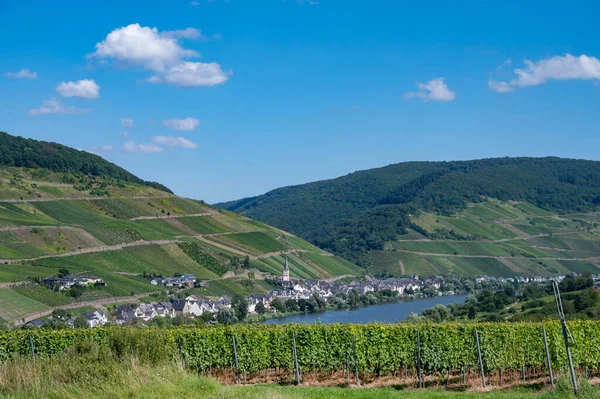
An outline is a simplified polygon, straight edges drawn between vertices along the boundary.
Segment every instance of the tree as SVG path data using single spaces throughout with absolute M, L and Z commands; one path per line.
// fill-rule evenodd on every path
M 349 291 L 347 302 L 350 307 L 357 307 L 360 299 L 360 296 L 357 290 L 355 289 L 353 289 Z
M 230 325 L 235 324 L 238 320 L 233 309 L 225 308 L 224 308 L 218 313 L 217 320 L 218 322 L 225 325 Z
M 285 313 L 286 311 L 286 306 L 284 302 L 280 299 L 279 298 L 275 298 L 271 303 L 271 305 L 277 312 L 281 313 Z
M 208 323 L 212 321 L 213 319 L 213 314 L 210 312 L 205 311 L 205 312 L 202 313 L 201 318 L 201 319 L 204 323 Z
M 69 275 L 70 273 L 70 271 L 69 270 L 65 268 L 60 268 L 58 272 L 58 276 L 59 278 L 63 278 Z
M 250 263 L 250 259 L 248 255 L 246 255 L 245 259 L 244 257 L 243 267 L 246 268 L 250 268 L 251 264 Z
M 89 324 L 87 320 L 82 316 L 77 316 L 79 317 L 75 318 L 74 325 L 75 328 L 88 328 L 89 326 Z
M 578 311 L 586 310 L 595 306 L 598 300 L 599 293 L 593 288 L 587 288 L 580 293 L 577 297 L 574 302 L 575 309 Z
M 82 288 L 78 287 L 72 287 L 68 292 L 69 296 L 73 297 L 74 298 L 78 298 L 82 296 L 84 290 Z
M 255 309 L 257 313 L 262 315 L 263 314 L 266 312 L 266 309 L 263 303 L 262 302 L 258 302 L 258 303 L 255 308 Z
M 288 312 L 292 312 L 299 311 L 300 309 L 296 300 L 290 298 L 285 301 L 285 305 Z
M 240 321 L 242 321 L 246 318 L 248 311 L 248 302 L 246 298 L 242 295 L 238 293 L 233 296 L 231 301 L 232 303 L 232 309 L 234 310 L 236 318 Z
M 65 321 L 67 319 L 71 316 L 70 312 L 64 309 L 54 309 L 52 313 L 53 318 L 61 321 Z

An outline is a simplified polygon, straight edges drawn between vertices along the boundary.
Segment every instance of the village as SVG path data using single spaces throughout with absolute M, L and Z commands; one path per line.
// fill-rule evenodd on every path
M 289 264 L 286 257 L 282 274 L 274 281 L 279 287 L 266 293 L 256 293 L 236 300 L 244 302 L 245 316 L 268 315 L 275 318 L 292 312 L 306 312 L 364 305 L 372 305 L 391 300 L 438 296 L 472 292 L 477 289 L 504 283 L 516 284 L 541 283 L 553 280 L 561 281 L 567 276 L 541 277 L 519 277 L 509 278 L 485 276 L 478 277 L 473 280 L 449 279 L 439 276 L 423 278 L 416 275 L 409 277 L 384 277 L 377 278 L 367 273 L 364 278 L 347 281 L 332 281 L 309 279 L 304 280 L 291 278 Z M 205 323 L 226 323 L 228 319 L 218 316 L 232 313 L 233 299 L 225 295 L 215 299 L 194 295 L 181 295 L 186 288 L 202 288 L 206 286 L 206 281 L 200 281 L 192 274 L 184 274 L 171 277 L 150 277 L 150 284 L 166 288 L 162 300 L 122 304 L 108 313 L 102 308 L 85 312 L 77 318 L 64 312 L 59 312 L 51 317 L 66 327 L 101 327 L 108 324 L 121 325 L 141 324 L 151 322 L 157 318 L 172 319 L 177 317 L 200 320 Z M 67 291 L 77 287 L 93 286 L 102 287 L 107 284 L 101 279 L 93 276 L 74 276 L 69 274 L 61 277 L 49 277 L 42 280 L 42 284 L 48 288 L 60 291 Z M 38 328 L 49 324 L 49 320 L 37 319 L 24 324 L 24 328 Z M 596 285 L 600 286 L 600 275 L 592 275 Z

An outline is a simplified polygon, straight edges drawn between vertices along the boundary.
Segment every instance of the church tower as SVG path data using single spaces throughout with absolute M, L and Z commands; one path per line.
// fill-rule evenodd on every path
M 283 281 L 288 282 L 286 281 L 290 281 L 290 277 L 289 266 L 287 257 L 286 255 L 285 260 L 283 274 Z

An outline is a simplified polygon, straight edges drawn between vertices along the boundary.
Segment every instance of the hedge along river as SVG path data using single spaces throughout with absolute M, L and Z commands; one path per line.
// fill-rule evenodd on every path
M 364 324 L 372 322 L 393 323 L 401 321 L 405 319 L 412 313 L 420 314 L 422 310 L 433 307 L 438 304 L 447 305 L 454 303 L 463 303 L 467 300 L 467 295 L 455 295 L 451 296 L 446 296 L 395 302 L 377 305 L 366 306 L 352 309 L 330 310 L 322 312 L 291 315 L 281 318 L 265 320 L 264 324 L 309 323 L 307 324 L 320 323 L 326 324 L 341 323 Z

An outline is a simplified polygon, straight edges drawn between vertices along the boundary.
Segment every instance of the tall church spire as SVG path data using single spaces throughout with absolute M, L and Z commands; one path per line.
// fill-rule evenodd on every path
M 287 256 L 286 255 L 285 260 L 283 274 L 283 281 L 290 281 L 290 274 L 288 260 Z

